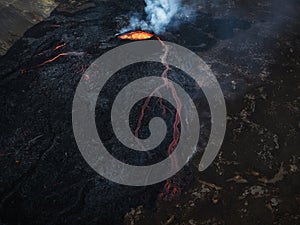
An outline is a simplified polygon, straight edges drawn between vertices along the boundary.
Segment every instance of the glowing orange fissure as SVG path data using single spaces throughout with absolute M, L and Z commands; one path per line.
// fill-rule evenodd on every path
M 129 33 L 123 34 L 118 36 L 118 38 L 125 40 L 144 40 L 152 38 L 154 35 L 154 34 L 144 31 L 134 31 Z
M 161 77 L 164 82 L 161 86 L 157 87 L 148 97 L 145 101 L 142 107 L 139 119 L 138 119 L 135 131 L 136 140 L 143 150 L 144 146 L 139 142 L 138 136 L 145 114 L 146 109 L 149 107 L 150 100 L 154 95 L 154 93 L 159 93 L 160 89 L 165 88 L 163 87 L 169 88 L 176 103 L 176 113 L 175 120 L 173 124 L 173 137 L 171 142 L 167 150 L 168 154 L 171 158 L 171 163 L 172 169 L 178 168 L 177 161 L 176 157 L 172 153 L 176 147 L 179 141 L 180 136 L 180 132 L 179 128 L 182 108 L 182 104 L 174 86 L 168 79 L 168 73 L 171 69 L 167 62 L 167 58 L 169 53 L 169 49 L 167 45 L 157 36 L 156 38 L 161 44 L 164 48 L 164 53 L 161 58 L 161 62 L 165 67 L 164 71 L 162 72 Z M 178 181 L 181 178 L 171 178 L 167 180 L 164 186 L 164 190 L 160 193 L 160 198 L 167 200 L 171 200 L 175 198 L 182 192 L 178 185 Z M 165 114 L 167 109 L 169 110 L 163 103 L 160 97 L 160 104 L 163 109 L 163 114 Z

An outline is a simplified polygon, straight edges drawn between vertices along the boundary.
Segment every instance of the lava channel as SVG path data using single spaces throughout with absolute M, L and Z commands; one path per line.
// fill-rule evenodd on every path
M 171 155 L 177 145 L 179 141 L 180 133 L 179 129 L 180 121 L 181 116 L 182 104 L 174 86 L 168 79 L 168 73 L 171 69 L 167 63 L 167 59 L 169 51 L 168 46 L 158 37 L 155 38 L 161 43 L 164 48 L 164 54 L 162 55 L 161 62 L 165 67 L 165 69 L 161 75 L 161 77 L 164 82 L 161 86 L 157 87 L 148 97 L 142 107 L 139 119 L 138 119 L 136 128 L 135 133 L 136 140 L 143 149 L 143 147 L 139 141 L 138 136 L 145 113 L 146 109 L 149 107 L 149 103 L 154 94 L 155 93 L 159 93 L 160 89 L 164 88 L 168 88 L 171 92 L 176 104 L 176 114 L 175 121 L 173 124 L 173 138 L 167 150 L 168 154 L 171 158 L 172 165 L 172 169 L 178 168 L 177 161 L 175 156 Z M 160 198 L 167 200 L 171 200 L 177 197 L 181 192 L 180 177 L 176 177 L 169 178 L 165 184 L 163 190 L 160 194 Z M 163 105 L 162 99 L 160 99 L 160 104 L 165 113 L 166 106 Z

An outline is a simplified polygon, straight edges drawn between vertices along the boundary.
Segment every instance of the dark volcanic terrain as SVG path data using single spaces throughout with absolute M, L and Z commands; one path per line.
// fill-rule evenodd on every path
M 220 153 L 212 165 L 206 171 L 199 173 L 198 167 L 209 127 L 204 124 L 198 152 L 185 169 L 175 176 L 182 181 L 180 194 L 170 197 L 161 197 L 164 192 L 164 183 L 146 187 L 127 187 L 110 182 L 93 171 L 84 160 L 77 148 L 72 129 L 72 102 L 76 87 L 81 77 L 92 62 L 105 52 L 126 42 L 115 38 L 115 34 L 127 24 L 131 12 L 143 10 L 143 1 L 62 1 L 49 17 L 28 30 L 9 50 L 0 60 L 0 169 L 0 225 L 57 225 L 116 224 L 145 225 L 162 224 L 166 225 L 239 224 L 255 225 L 260 224 L 300 224 L 300 181 L 299 177 L 300 159 L 299 145 L 300 138 L 300 2 L 295 0 L 279 1 L 206 1 L 202 4 L 194 3 L 196 14 L 194 19 L 183 23 L 176 28 L 170 27 L 160 36 L 162 40 L 173 42 L 193 50 L 209 65 L 218 79 L 224 93 L 228 112 L 227 132 Z M 144 76 L 159 75 L 165 67 L 143 63 L 118 72 L 129 76 L 109 85 L 104 97 L 99 98 L 97 107 L 104 110 L 110 95 L 140 72 L 144 72 Z M 194 93 L 196 104 L 201 105 L 202 93 Z M 175 70 L 169 74 L 174 79 L 183 73 Z M 111 143 L 115 143 L 109 133 L 102 138 Z M 207 109 L 202 109 L 203 119 L 208 118 Z M 117 148 L 113 154 L 123 157 Z M 105 129 L 105 125 L 98 123 L 98 129 Z M 182 81 L 183 87 L 190 81 Z

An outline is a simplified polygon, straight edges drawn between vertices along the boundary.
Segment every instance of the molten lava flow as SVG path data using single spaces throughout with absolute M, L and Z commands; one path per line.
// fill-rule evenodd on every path
M 69 54 L 67 53 L 61 53 L 52 58 L 41 63 L 36 66 L 36 67 L 40 67 L 46 64 L 50 63 L 63 56 L 67 56 Z
M 52 58 L 41 63 L 36 66 L 37 67 L 39 67 L 44 66 L 44 65 L 52 62 L 63 56 L 82 56 L 86 53 L 82 52 L 63 52 L 65 53 L 61 53 Z
M 169 51 L 168 46 L 157 36 L 157 40 L 161 43 L 165 50 L 161 62 L 165 67 L 165 69 L 160 77 L 164 80 L 164 84 L 156 88 L 148 97 L 142 107 L 139 119 L 138 118 L 137 126 L 135 132 L 135 136 L 137 141 L 143 149 L 143 146 L 139 143 L 138 135 L 139 131 L 142 124 L 142 121 L 144 117 L 146 109 L 147 109 L 150 101 L 154 94 L 155 93 L 159 93 L 160 89 L 165 87 L 171 90 L 171 92 L 176 104 L 176 112 L 175 121 L 173 124 L 173 138 L 170 144 L 167 149 L 168 155 L 171 155 L 177 145 L 179 141 L 180 133 L 179 128 L 180 120 L 181 116 L 182 104 L 178 96 L 175 88 L 172 82 L 169 82 L 168 77 L 168 73 L 171 68 L 167 63 L 167 59 Z M 181 194 L 180 181 L 180 177 L 174 177 L 167 180 L 166 184 L 164 185 L 164 189 L 160 196 L 163 199 L 167 200 L 171 200 L 177 196 Z M 172 169 L 176 169 L 178 167 L 177 162 L 175 156 L 171 156 L 172 165 Z M 160 100 L 160 104 L 163 109 L 163 114 L 165 114 L 167 107 L 163 105 L 162 98 Z
M 125 40 L 127 39 L 128 40 L 144 40 L 152 38 L 154 35 L 151 33 L 149 33 L 145 31 L 134 31 L 129 33 L 123 34 L 118 36 L 118 38 Z
M 61 57 L 68 56 L 78 56 L 76 57 L 84 56 L 85 54 L 85 52 L 63 52 L 58 54 L 52 58 L 45 61 L 30 68 L 26 69 L 24 68 L 20 70 L 21 74 L 25 74 L 27 72 L 39 67 L 41 67 L 47 64 L 51 63 L 55 61 Z M 57 46 L 50 50 L 55 51 L 62 48 L 62 47 L 66 46 L 66 43 L 64 43 L 62 44 Z M 44 54 L 49 51 L 49 49 L 38 54 L 39 58 L 40 57 Z M 83 66 L 79 72 L 83 72 L 85 68 Z
M 63 44 L 58 45 L 52 49 L 48 49 L 43 51 L 38 54 L 38 56 L 41 56 L 48 52 L 53 51 L 59 50 L 61 48 L 67 45 L 68 44 L 64 42 Z

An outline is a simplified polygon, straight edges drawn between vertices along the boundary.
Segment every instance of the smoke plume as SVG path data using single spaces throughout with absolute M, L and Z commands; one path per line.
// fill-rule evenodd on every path
M 130 30 L 142 29 L 143 30 L 150 30 L 158 34 L 165 31 L 166 27 L 170 24 L 171 20 L 175 20 L 173 24 L 179 24 L 177 20 L 184 20 L 188 18 L 192 14 L 192 10 L 186 6 L 181 5 L 181 0 L 145 0 L 146 6 L 144 10 L 147 16 L 145 21 L 139 13 L 135 13 L 130 19 L 129 23 L 130 23 L 128 27 L 122 29 L 120 32 L 126 32 Z

